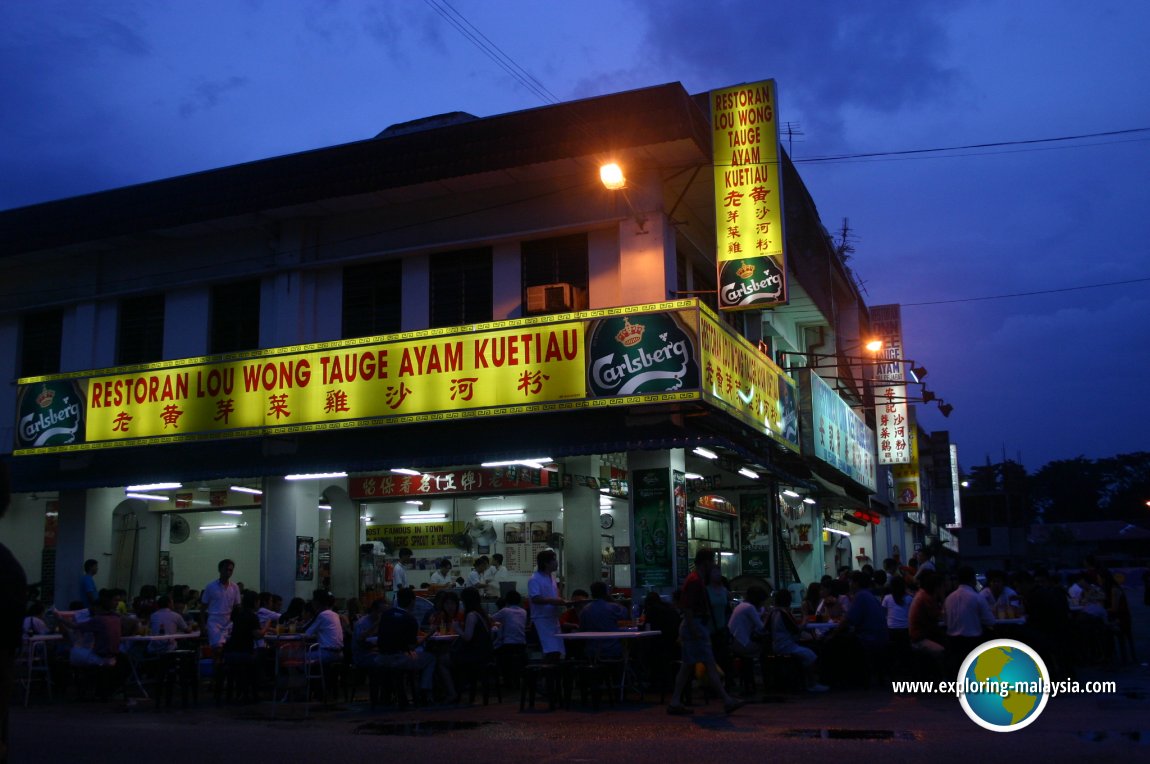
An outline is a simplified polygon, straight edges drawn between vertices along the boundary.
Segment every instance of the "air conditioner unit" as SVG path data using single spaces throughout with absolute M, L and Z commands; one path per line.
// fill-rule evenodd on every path
M 586 309 L 587 305 L 587 299 L 586 290 L 567 283 L 550 284 L 528 287 L 526 313 L 530 314 L 553 313 Z

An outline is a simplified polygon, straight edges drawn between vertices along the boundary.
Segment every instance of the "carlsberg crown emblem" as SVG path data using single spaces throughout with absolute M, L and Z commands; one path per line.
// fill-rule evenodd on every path
M 628 318 L 624 317 L 624 326 L 615 336 L 616 340 L 621 343 L 624 347 L 632 347 L 641 341 L 645 330 L 644 324 L 631 324 Z

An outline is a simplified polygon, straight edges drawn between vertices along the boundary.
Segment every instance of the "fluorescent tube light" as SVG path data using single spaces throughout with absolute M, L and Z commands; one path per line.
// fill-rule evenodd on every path
M 431 520 L 442 520 L 446 519 L 446 513 L 427 513 L 421 512 L 417 514 L 402 515 L 399 519 L 403 522 L 421 522 Z
M 239 523 L 230 523 L 228 524 L 211 524 L 199 526 L 199 530 L 204 531 L 227 530 L 237 530 L 245 524 Z
M 702 474 L 691 472 L 684 473 L 684 478 L 688 480 L 702 480 L 703 478 Z
M 486 517 L 502 515 L 520 515 L 524 514 L 524 509 L 499 509 L 497 510 L 477 510 L 475 513 L 476 517 Z
M 803 499 L 803 503 L 809 504 L 813 505 L 817 503 L 815 499 L 808 497 L 807 497 Z
M 234 485 L 229 487 L 230 491 L 245 493 L 255 495 L 263 495 L 263 490 L 251 488 L 244 486 L 236 486 Z
M 149 501 L 163 501 L 165 502 L 170 501 L 170 497 L 153 494 L 131 492 L 125 494 L 125 498 L 131 498 Z
M 301 480 L 348 477 L 346 472 L 333 472 L 331 473 L 292 474 L 284 476 L 284 480 Z
M 171 490 L 181 488 L 183 484 L 176 482 L 164 482 L 160 483 L 135 485 L 125 487 L 125 492 L 144 492 L 152 490 Z
M 786 489 L 782 491 L 783 495 L 794 498 L 799 498 L 800 494 L 790 489 Z
M 713 460 L 718 459 L 718 455 L 714 452 L 710 450 L 703 447 L 696 447 L 692 452 L 702 457 Z
M 738 470 L 738 473 L 746 477 L 753 479 L 759 479 L 760 477 L 757 473 L 746 467 L 743 467 Z
M 529 466 L 538 469 L 543 469 L 544 465 L 552 461 L 551 457 L 541 457 L 537 458 L 529 458 L 513 460 L 496 461 L 480 463 L 482 467 L 493 467 L 517 465 Z
M 421 476 L 422 474 L 420 471 L 408 468 L 394 468 L 389 471 L 395 474 L 414 476 Z
M 416 500 L 408 500 L 404 502 L 409 505 L 419 506 L 423 506 L 424 502 Z
M 844 536 L 850 536 L 851 534 L 845 531 L 840 530 L 828 527 L 824 529 L 829 532 Z
M 222 514 L 235 515 L 241 515 L 244 513 L 239 510 L 222 510 L 220 511 Z
M 333 507 L 329 504 L 320 503 L 316 506 L 320 510 L 330 511 Z

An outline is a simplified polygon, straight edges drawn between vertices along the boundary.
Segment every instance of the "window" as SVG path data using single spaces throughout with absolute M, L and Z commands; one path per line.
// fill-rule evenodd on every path
M 432 255 L 430 259 L 430 327 L 453 326 L 490 321 L 492 317 L 492 253 L 488 247 Z
M 587 234 L 572 235 L 522 242 L 521 247 L 523 297 L 526 314 L 554 313 L 586 309 L 587 305 L 588 267 L 588 245 Z
M 220 354 L 259 348 L 260 298 L 260 280 L 254 280 L 212 286 L 210 308 L 211 322 L 209 342 L 209 354 Z
M 983 547 L 991 546 L 991 528 L 987 527 L 977 527 L 977 545 Z
M 163 345 L 165 299 L 163 293 L 138 297 L 126 298 L 120 301 L 117 346 L 117 362 L 121 364 L 134 364 L 156 361 L 162 359 Z
M 61 368 L 60 359 L 62 343 L 62 326 L 63 312 L 58 309 L 23 315 L 21 325 L 21 347 L 19 375 L 27 377 L 59 373 Z
M 342 338 L 352 338 L 370 336 L 398 332 L 401 327 L 401 301 L 402 283 L 401 260 L 395 259 L 344 268 L 343 284 Z

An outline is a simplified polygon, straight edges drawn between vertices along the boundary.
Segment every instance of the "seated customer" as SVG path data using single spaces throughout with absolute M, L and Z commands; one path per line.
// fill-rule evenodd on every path
M 802 663 L 808 690 L 814 692 L 827 691 L 827 687 L 817 682 L 816 655 L 812 650 L 799 644 L 802 629 L 791 614 L 791 592 L 786 589 L 777 589 L 774 594 L 774 606 L 768 612 L 765 625 L 770 640 L 771 652 L 776 655 L 788 655 L 798 657 Z
M 492 615 L 491 620 L 497 625 L 495 655 L 501 674 L 508 685 L 516 685 L 520 671 L 526 660 L 526 647 L 527 613 L 521 606 L 521 595 L 514 589 L 507 593 L 505 606 Z
M 418 672 L 421 701 L 425 703 L 430 702 L 436 668 L 436 660 L 431 654 L 417 650 L 419 628 L 415 618 L 409 611 L 415 597 L 414 590 L 406 588 L 396 591 L 394 606 L 382 610 L 379 616 L 377 648 L 379 656 L 378 665 L 384 669 Z M 449 703 L 455 701 L 457 697 L 449 676 L 446 678 Z
M 609 601 L 607 584 L 602 581 L 594 581 L 590 587 L 591 601 L 583 607 L 579 617 L 580 631 L 605 632 L 614 632 L 619 630 L 618 622 L 629 617 L 627 610 L 619 604 Z M 622 658 L 622 647 L 620 641 L 616 639 L 595 640 L 587 646 L 587 652 L 591 658 Z
M 313 600 L 315 606 L 318 612 L 312 622 L 305 631 L 306 636 L 316 639 L 319 647 L 319 659 L 324 663 L 337 662 L 343 660 L 344 636 L 344 630 L 342 621 L 338 613 L 333 610 L 335 599 L 331 593 L 326 591 L 317 591 Z
M 191 630 L 183 617 L 171 609 L 171 598 L 167 595 L 161 595 L 155 599 L 156 608 L 149 617 L 149 629 L 152 634 L 159 635 L 189 633 Z M 149 642 L 148 651 L 153 654 L 169 652 L 177 649 L 176 640 L 160 640 Z
M 459 610 L 459 594 L 453 590 L 442 590 L 436 594 L 434 601 L 434 610 L 428 618 L 428 629 L 433 633 L 443 634 L 458 633 L 461 622 L 461 618 Z
M 259 672 L 257 668 L 256 643 L 263 638 L 267 627 L 261 627 L 257 613 L 258 593 L 253 590 L 245 590 L 241 596 L 240 606 L 233 611 L 231 634 L 222 645 L 221 654 L 225 674 L 228 680 L 228 695 L 231 696 L 233 683 L 238 684 L 238 697 L 254 703 L 258 700 Z M 217 683 L 217 696 L 220 688 Z
M 727 624 L 730 635 L 730 650 L 733 656 L 754 659 L 760 657 L 763 652 L 763 643 L 765 639 L 765 628 L 762 613 L 769 596 L 767 590 L 763 586 L 752 585 L 747 590 L 743 599 L 733 610 Z

